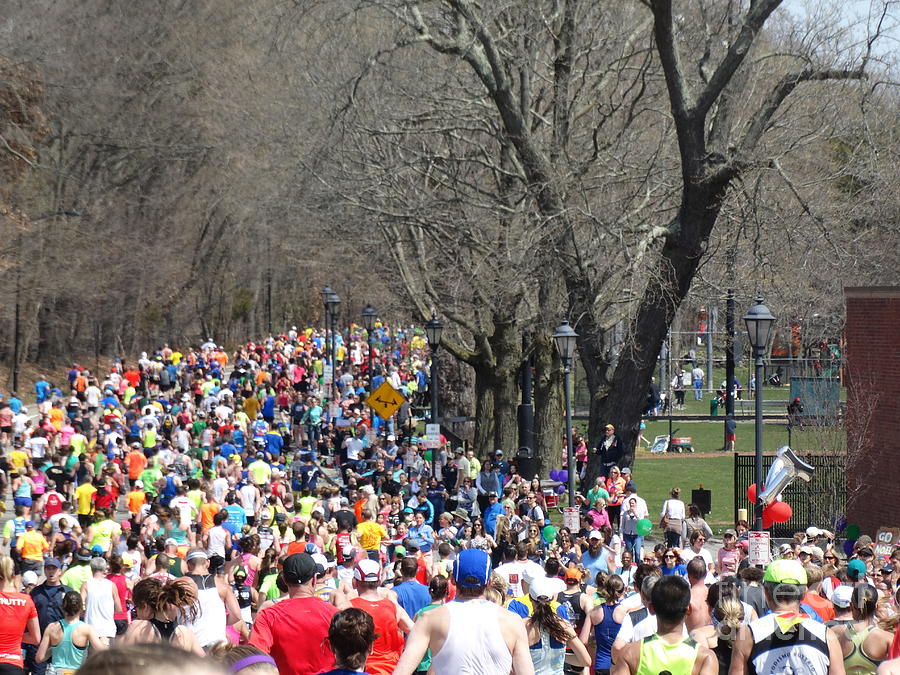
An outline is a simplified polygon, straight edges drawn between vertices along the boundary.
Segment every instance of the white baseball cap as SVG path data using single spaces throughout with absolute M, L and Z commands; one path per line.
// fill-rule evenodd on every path
M 366 558 L 358 562 L 354 570 L 354 578 L 359 581 L 368 582 L 377 582 L 381 580 L 381 566 L 377 561 Z

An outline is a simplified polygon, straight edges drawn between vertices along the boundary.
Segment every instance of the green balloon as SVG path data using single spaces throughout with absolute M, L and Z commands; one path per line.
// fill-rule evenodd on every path
M 645 536 L 651 532 L 652 528 L 652 522 L 649 518 L 645 518 L 638 521 L 636 525 L 636 531 L 639 536 Z
M 545 540 L 550 543 L 554 542 L 557 536 L 557 531 L 555 527 L 551 525 L 548 525 L 543 528 L 542 533 Z
M 855 540 L 859 538 L 860 534 L 860 528 L 857 524 L 852 524 L 847 526 L 844 532 L 845 538 L 851 540 Z

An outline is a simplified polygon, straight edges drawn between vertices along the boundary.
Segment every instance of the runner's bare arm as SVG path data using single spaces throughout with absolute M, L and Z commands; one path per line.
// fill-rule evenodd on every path
M 517 616 L 513 616 L 512 624 L 514 633 L 514 639 L 511 656 L 512 656 L 512 667 L 511 672 L 515 675 L 534 675 L 534 666 L 530 653 L 528 637 L 524 621 Z
M 738 635 L 732 650 L 732 658 L 729 671 L 729 675 L 745 675 L 748 671 L 747 667 L 749 657 L 753 643 L 752 633 L 747 626 L 742 626 L 739 631 Z
M 38 645 L 41 640 L 41 634 L 38 617 L 34 616 L 29 619 L 26 625 L 26 629 L 22 639 L 22 644 Z
M 44 633 L 42 637 L 35 656 L 36 662 L 40 663 L 46 660 L 50 647 L 50 639 L 54 632 L 58 631 L 58 624 L 55 623 L 50 625 Z
M 620 653 L 620 658 L 614 664 L 609 675 L 630 675 L 637 672 L 639 656 L 640 642 L 634 643 L 627 643 Z
M 714 653 L 707 647 L 701 644 L 696 658 L 692 675 L 718 675 L 719 671 L 718 661 Z
M 392 675 L 412 675 L 417 668 L 430 644 L 433 619 L 436 611 L 424 613 L 414 625 L 406 641 L 406 646 L 398 663 L 394 670 Z
M 829 651 L 829 668 L 828 675 L 845 675 L 845 671 L 842 650 L 839 641 L 834 633 L 831 629 L 826 629 L 826 640 Z
M 571 634 L 567 643 L 567 647 L 573 651 L 575 656 L 579 661 L 576 665 L 584 667 L 591 665 L 591 657 L 584 643 L 575 633 L 574 629 L 571 629 Z

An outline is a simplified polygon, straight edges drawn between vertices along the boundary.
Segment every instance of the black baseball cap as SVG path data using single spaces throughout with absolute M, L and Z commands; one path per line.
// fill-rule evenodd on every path
M 306 553 L 296 553 L 289 556 L 284 560 L 282 569 L 285 581 L 295 584 L 304 584 L 310 581 L 317 573 L 318 567 L 312 556 Z

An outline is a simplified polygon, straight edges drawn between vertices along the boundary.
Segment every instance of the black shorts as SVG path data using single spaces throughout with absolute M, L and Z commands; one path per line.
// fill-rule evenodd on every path
M 0 675 L 25 675 L 25 671 L 22 667 L 15 665 L 3 663 L 0 663 Z
M 12 426 L 0 426 L 0 432 L 10 434 L 12 433 Z

